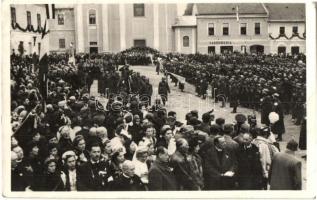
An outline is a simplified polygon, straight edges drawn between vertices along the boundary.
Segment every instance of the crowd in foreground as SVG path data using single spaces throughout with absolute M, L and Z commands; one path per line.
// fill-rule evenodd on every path
M 181 123 L 175 112 L 164 109 L 164 98 L 151 100 L 151 92 L 144 94 L 144 90 L 151 91 L 151 86 L 148 82 L 148 78 L 135 73 L 126 66 L 119 69 L 115 61 L 102 58 L 79 57 L 78 65 L 68 64 L 65 59 L 51 57 L 49 72 L 48 94 L 46 105 L 42 106 L 43 96 L 39 91 L 39 84 L 33 60 L 14 55 L 11 59 L 12 132 L 11 143 L 11 191 L 159 191 L 175 190 L 254 190 L 279 189 L 296 190 L 301 189 L 301 162 L 293 156 L 299 145 L 294 140 L 288 141 L 286 153 L 280 152 L 270 125 L 262 127 L 256 120 L 242 114 L 237 114 L 234 122 L 215 116 L 212 111 L 200 114 L 194 109 L 186 115 L 186 123 Z M 107 107 L 103 107 L 96 97 L 89 95 L 89 88 L 93 80 L 100 78 L 98 71 L 114 75 L 116 82 L 111 90 L 105 83 L 99 93 L 110 90 L 115 92 L 104 92 L 108 99 Z M 167 93 L 168 80 L 162 80 Z M 305 122 L 300 130 L 305 132 Z M 293 169 L 289 173 L 285 168 Z

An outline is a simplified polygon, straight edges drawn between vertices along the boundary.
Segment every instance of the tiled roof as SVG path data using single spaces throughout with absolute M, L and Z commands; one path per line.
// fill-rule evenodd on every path
M 258 3 L 198 3 L 200 4 L 196 4 L 197 8 L 197 15 L 209 15 L 228 14 L 236 14 L 236 9 L 238 6 L 238 10 L 239 14 L 267 14 L 262 4 Z
M 265 4 L 269 12 L 269 20 L 276 21 L 280 21 L 278 20 L 285 21 L 290 21 L 294 20 L 305 21 L 305 4 L 293 3 L 282 4 L 278 3 L 279 4 L 271 3 L 269 4 Z
M 194 16 L 181 16 L 176 19 L 176 23 L 173 25 L 174 27 L 177 26 L 195 26 L 197 25 L 196 21 L 196 17 Z

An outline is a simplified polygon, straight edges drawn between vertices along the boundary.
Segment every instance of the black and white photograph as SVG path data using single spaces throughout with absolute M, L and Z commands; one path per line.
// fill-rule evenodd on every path
M 3 68 L 10 68 L 7 83 L 9 94 L 7 111 L 10 128 L 4 132 L 11 139 L 6 146 L 8 169 L 9 191 L 20 195 L 41 192 L 130 192 L 135 191 L 149 193 L 153 191 L 169 192 L 198 191 L 305 191 L 307 187 L 307 156 L 307 122 L 306 34 L 307 30 L 305 1 L 296 3 L 226 2 L 209 3 L 180 2 L 135 2 L 128 3 L 24 4 L 15 3 L 9 5 L 6 20 L 10 20 L 10 34 L 7 38 L 10 48 L 8 65 Z

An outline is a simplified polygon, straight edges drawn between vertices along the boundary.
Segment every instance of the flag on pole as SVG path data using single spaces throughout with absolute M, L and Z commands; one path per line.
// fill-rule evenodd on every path
M 236 6 L 236 18 L 238 22 L 239 20 L 239 6 Z
M 47 77 L 49 61 L 48 57 L 49 51 L 49 20 L 54 19 L 55 19 L 55 8 L 54 4 L 45 4 L 46 10 L 46 18 L 41 37 L 41 42 L 40 44 L 41 46 L 39 54 L 39 77 L 40 91 L 43 98 L 44 110 L 45 108 L 45 103 L 47 98 L 48 92 L 48 81 Z
M 50 19 L 55 19 L 55 5 L 53 4 L 45 4 L 46 10 L 46 15 L 47 17 L 45 18 Z

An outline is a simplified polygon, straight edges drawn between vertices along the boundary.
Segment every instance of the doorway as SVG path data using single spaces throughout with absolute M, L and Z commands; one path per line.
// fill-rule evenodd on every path
M 230 53 L 233 52 L 233 46 L 221 46 L 220 49 L 221 53 L 224 54 Z
M 98 54 L 98 47 L 90 47 L 90 54 Z

